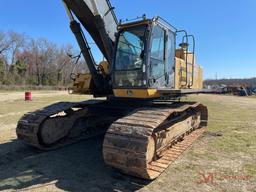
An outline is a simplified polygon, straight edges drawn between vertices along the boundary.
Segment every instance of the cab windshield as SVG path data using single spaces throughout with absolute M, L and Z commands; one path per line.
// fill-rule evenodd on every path
M 117 47 L 117 49 L 115 61 L 115 68 L 114 72 L 115 76 L 115 84 L 118 86 L 142 86 L 143 84 L 143 70 L 144 60 L 145 38 L 146 26 L 141 26 L 134 28 L 130 29 L 120 32 Z

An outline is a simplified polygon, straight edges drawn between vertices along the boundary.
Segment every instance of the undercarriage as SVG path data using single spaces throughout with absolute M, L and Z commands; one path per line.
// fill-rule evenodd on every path
M 103 146 L 103 153 L 104 161 L 108 164 L 124 173 L 146 179 L 153 179 L 157 177 L 184 151 L 189 147 L 192 143 L 204 130 L 204 128 L 207 124 L 207 108 L 198 103 L 188 102 L 180 102 L 176 103 L 166 102 L 161 103 L 152 101 L 148 102 L 139 102 L 116 100 L 93 100 L 77 103 L 61 102 L 24 115 L 19 122 L 16 130 L 18 138 L 28 144 L 42 150 L 50 150 L 55 149 L 98 135 L 105 134 Z

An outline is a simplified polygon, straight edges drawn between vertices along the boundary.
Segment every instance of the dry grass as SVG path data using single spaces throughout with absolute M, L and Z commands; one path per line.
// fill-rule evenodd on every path
M 4 92 L 0 93 L 0 177 L 0 190 L 12 191 L 23 189 L 30 191 L 132 191 L 140 190 L 141 191 L 212 191 L 256 191 L 256 98 L 247 98 L 227 96 L 205 95 L 191 96 L 184 100 L 195 100 L 200 101 L 209 107 L 209 125 L 205 134 L 180 158 L 157 179 L 149 183 L 142 180 L 120 174 L 111 168 L 105 165 L 102 159 L 101 146 L 103 137 L 94 138 L 56 151 L 46 152 L 43 153 L 25 145 L 16 140 L 15 129 L 16 123 L 23 113 L 34 110 L 59 101 L 77 101 L 86 100 L 86 96 L 71 96 L 63 92 L 46 92 L 40 91 L 34 93 L 34 98 L 33 102 L 23 102 L 23 92 Z
M 192 100 L 199 101 L 208 106 L 209 114 L 209 124 L 206 132 L 185 154 L 158 179 L 147 186 L 145 191 L 220 191 L 256 191 L 256 100 L 252 98 L 235 97 L 231 96 L 209 95 L 198 95 L 190 97 L 184 100 Z

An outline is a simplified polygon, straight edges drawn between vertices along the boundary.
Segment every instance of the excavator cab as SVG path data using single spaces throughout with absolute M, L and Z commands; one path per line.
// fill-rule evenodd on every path
M 178 98 L 183 89 L 202 89 L 202 69 L 195 62 L 195 41 L 193 35 L 188 35 L 186 31 L 177 29 L 160 17 L 156 17 L 152 19 L 148 19 L 144 17 L 140 20 L 126 23 L 118 22 L 112 7 L 108 0 L 101 1 L 87 0 L 64 0 L 64 4 L 70 20 L 70 26 L 77 40 L 87 64 L 90 73 L 79 75 L 78 79 L 89 79 L 91 82 L 84 83 L 80 81 L 75 81 L 75 93 L 88 93 L 92 94 L 96 97 L 109 96 L 113 96 L 117 98 L 148 99 L 161 98 L 159 97 Z M 87 30 L 104 56 L 108 64 L 103 66 L 96 64 L 80 24 Z M 176 48 L 177 34 L 182 34 L 180 48 Z M 192 50 L 189 50 L 189 40 L 192 39 Z M 106 74 L 104 68 L 109 68 L 109 72 Z
M 175 89 L 174 81 L 175 57 L 175 30 L 171 26 L 165 25 L 159 17 L 155 18 L 151 20 L 145 19 L 141 21 L 120 25 L 119 24 L 116 43 L 114 60 L 112 68 L 112 73 L 113 85 L 115 96 L 126 97 L 132 97 L 132 96 L 145 98 L 150 97 L 156 97 L 158 94 L 156 89 L 163 88 Z

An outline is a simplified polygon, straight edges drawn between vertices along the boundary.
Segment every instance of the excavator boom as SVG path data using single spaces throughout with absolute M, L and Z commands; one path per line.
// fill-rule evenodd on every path
M 63 0 L 68 10 L 70 10 L 78 19 L 83 26 L 88 32 L 91 36 L 109 63 L 112 61 L 112 57 L 115 40 L 115 34 L 117 31 L 117 26 L 118 24 L 116 16 L 113 10 L 114 9 L 108 0 L 102 0 L 98 1 L 92 0 Z
M 96 44 L 99 49 L 107 60 L 108 65 L 113 62 L 113 54 L 115 42 L 115 35 L 117 31 L 117 19 L 112 6 L 108 0 L 94 1 L 96 0 L 63 0 L 64 5 L 70 20 L 70 27 L 75 36 L 90 72 L 90 75 L 83 75 L 82 79 L 88 79 L 92 78 L 92 83 L 87 83 L 91 89 L 87 88 L 85 92 L 91 93 L 95 96 L 107 96 L 112 94 L 112 87 L 110 83 L 110 75 L 102 75 L 102 70 L 96 63 L 85 35 L 84 36 L 83 30 L 80 24 L 85 28 L 92 38 Z M 82 82 L 81 88 L 84 89 L 84 82 Z M 78 19 L 80 23 L 76 22 L 76 18 Z M 75 82 L 76 84 L 80 84 L 80 82 Z M 77 79 L 81 79 L 78 75 Z

